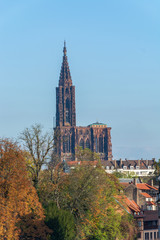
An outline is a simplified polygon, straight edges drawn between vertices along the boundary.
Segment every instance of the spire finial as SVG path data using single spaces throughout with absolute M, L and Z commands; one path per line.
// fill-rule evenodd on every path
M 65 56 L 67 51 L 66 48 L 66 41 L 64 39 L 64 49 L 63 50 Z

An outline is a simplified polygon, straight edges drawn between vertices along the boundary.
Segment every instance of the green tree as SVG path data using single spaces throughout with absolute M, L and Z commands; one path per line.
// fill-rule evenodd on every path
M 82 149 L 82 147 L 78 146 L 77 146 L 75 151 L 76 153 L 75 152 L 75 157 L 77 161 L 100 161 L 100 159 L 98 153 L 92 152 L 90 149 L 86 148 Z
M 69 211 L 61 209 L 58 209 L 55 203 L 53 203 L 53 202 L 49 204 L 46 209 L 46 219 L 45 221 L 48 227 L 53 230 L 53 232 L 51 236 L 51 239 L 56 240 L 71 240 L 75 239 L 75 227 L 74 218 L 72 214 Z
M 120 194 L 121 187 L 118 180 L 114 175 L 106 173 L 99 161 L 93 161 L 93 155 L 90 151 L 80 150 L 79 148 L 79 157 L 77 160 L 81 159 L 81 164 L 77 164 L 75 168 L 71 170 L 69 174 L 65 174 L 63 171 L 63 163 L 58 163 L 53 172 L 53 178 L 47 178 L 48 171 L 43 177 L 39 185 L 40 191 L 40 199 L 43 199 L 43 203 L 49 204 L 50 202 L 54 203 L 59 211 L 64 210 L 68 212 L 73 216 L 76 228 L 76 240 L 103 239 L 116 239 L 118 240 L 127 239 L 131 231 L 129 229 L 133 229 L 134 225 L 130 220 L 128 224 L 129 228 L 124 231 L 122 227 L 123 225 L 126 213 L 120 202 L 123 201 L 123 194 L 118 202 L 116 200 Z M 54 213 L 56 217 L 56 212 L 54 209 L 52 216 L 54 219 Z
M 155 172 L 154 172 L 156 176 L 159 176 L 160 174 L 160 159 L 156 162 L 157 161 L 154 162 Z

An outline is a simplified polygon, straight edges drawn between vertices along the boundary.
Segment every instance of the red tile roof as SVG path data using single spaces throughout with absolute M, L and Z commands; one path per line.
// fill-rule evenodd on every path
M 137 183 L 136 185 L 138 189 L 143 190 L 150 190 L 150 188 L 145 184 L 147 183 Z
M 157 204 L 152 201 L 150 201 L 146 203 L 149 205 L 155 205 Z
M 158 188 L 152 186 L 146 183 L 146 187 L 147 185 L 148 187 L 157 191 L 158 191 Z
M 150 185 L 146 183 L 137 183 L 136 185 L 138 189 L 143 190 L 151 190 L 152 189 L 158 191 L 158 189 L 157 188 Z
M 140 212 L 140 208 L 136 203 L 134 200 L 129 200 L 126 196 L 126 199 L 125 200 L 128 207 L 130 209 L 135 212 Z
M 141 192 L 141 194 L 147 198 L 152 198 L 149 194 L 145 192 Z

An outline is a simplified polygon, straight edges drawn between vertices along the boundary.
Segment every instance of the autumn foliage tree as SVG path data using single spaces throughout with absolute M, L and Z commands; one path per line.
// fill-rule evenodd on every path
M 8 140 L 0 140 L 0 207 L 1 211 L 0 216 L 0 239 L 7 240 L 30 239 L 46 240 L 48 235 L 49 230 L 44 223 L 44 214 L 43 209 L 39 200 L 35 189 L 29 179 L 27 172 L 24 158 L 23 153 L 18 146 L 14 143 Z

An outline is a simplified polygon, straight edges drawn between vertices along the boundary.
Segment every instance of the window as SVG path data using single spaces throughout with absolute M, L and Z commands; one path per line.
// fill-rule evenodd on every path
M 137 166 L 136 165 L 136 169 L 139 169 L 141 167 Z
M 152 206 L 149 206 L 148 204 L 147 209 L 148 210 L 152 210 Z
M 141 221 L 138 221 L 138 227 L 141 227 Z
M 149 240 L 149 233 L 145 233 L 145 240 Z
M 135 168 L 132 166 L 130 166 L 130 169 L 133 170 Z
M 154 226 L 156 226 L 158 223 L 158 221 L 153 221 L 152 224 Z
M 99 140 L 99 152 L 102 153 L 103 153 L 103 137 L 104 136 L 100 135 Z
M 88 129 L 87 131 L 86 129 L 86 135 L 90 134 L 89 133 Z
M 69 89 L 67 87 L 65 93 L 68 94 L 69 93 Z
M 95 149 L 97 153 L 98 151 L 98 143 L 97 138 L 96 136 L 95 143 Z
M 81 131 L 80 129 L 79 134 L 82 135 L 83 133 L 82 129 Z
M 65 153 L 69 153 L 70 151 L 70 136 L 63 136 L 63 152 Z
M 83 150 L 84 148 L 84 140 L 82 138 L 80 141 L 80 148 L 81 146 Z
M 140 231 L 137 235 L 137 238 L 141 238 L 141 233 Z
M 154 239 L 156 239 L 156 232 L 154 232 Z
M 68 98 L 67 97 L 66 104 L 66 122 L 69 123 L 70 121 L 69 113 L 70 107 L 70 102 Z
M 127 166 L 123 166 L 123 169 L 126 170 L 127 168 Z
M 152 237 L 152 232 L 150 232 L 150 240 L 154 239 Z
M 106 166 L 106 170 L 109 170 L 109 166 Z
M 90 142 L 88 138 L 86 141 L 86 148 L 90 149 Z
M 70 111 L 66 110 L 66 122 L 69 122 L 69 112 Z

